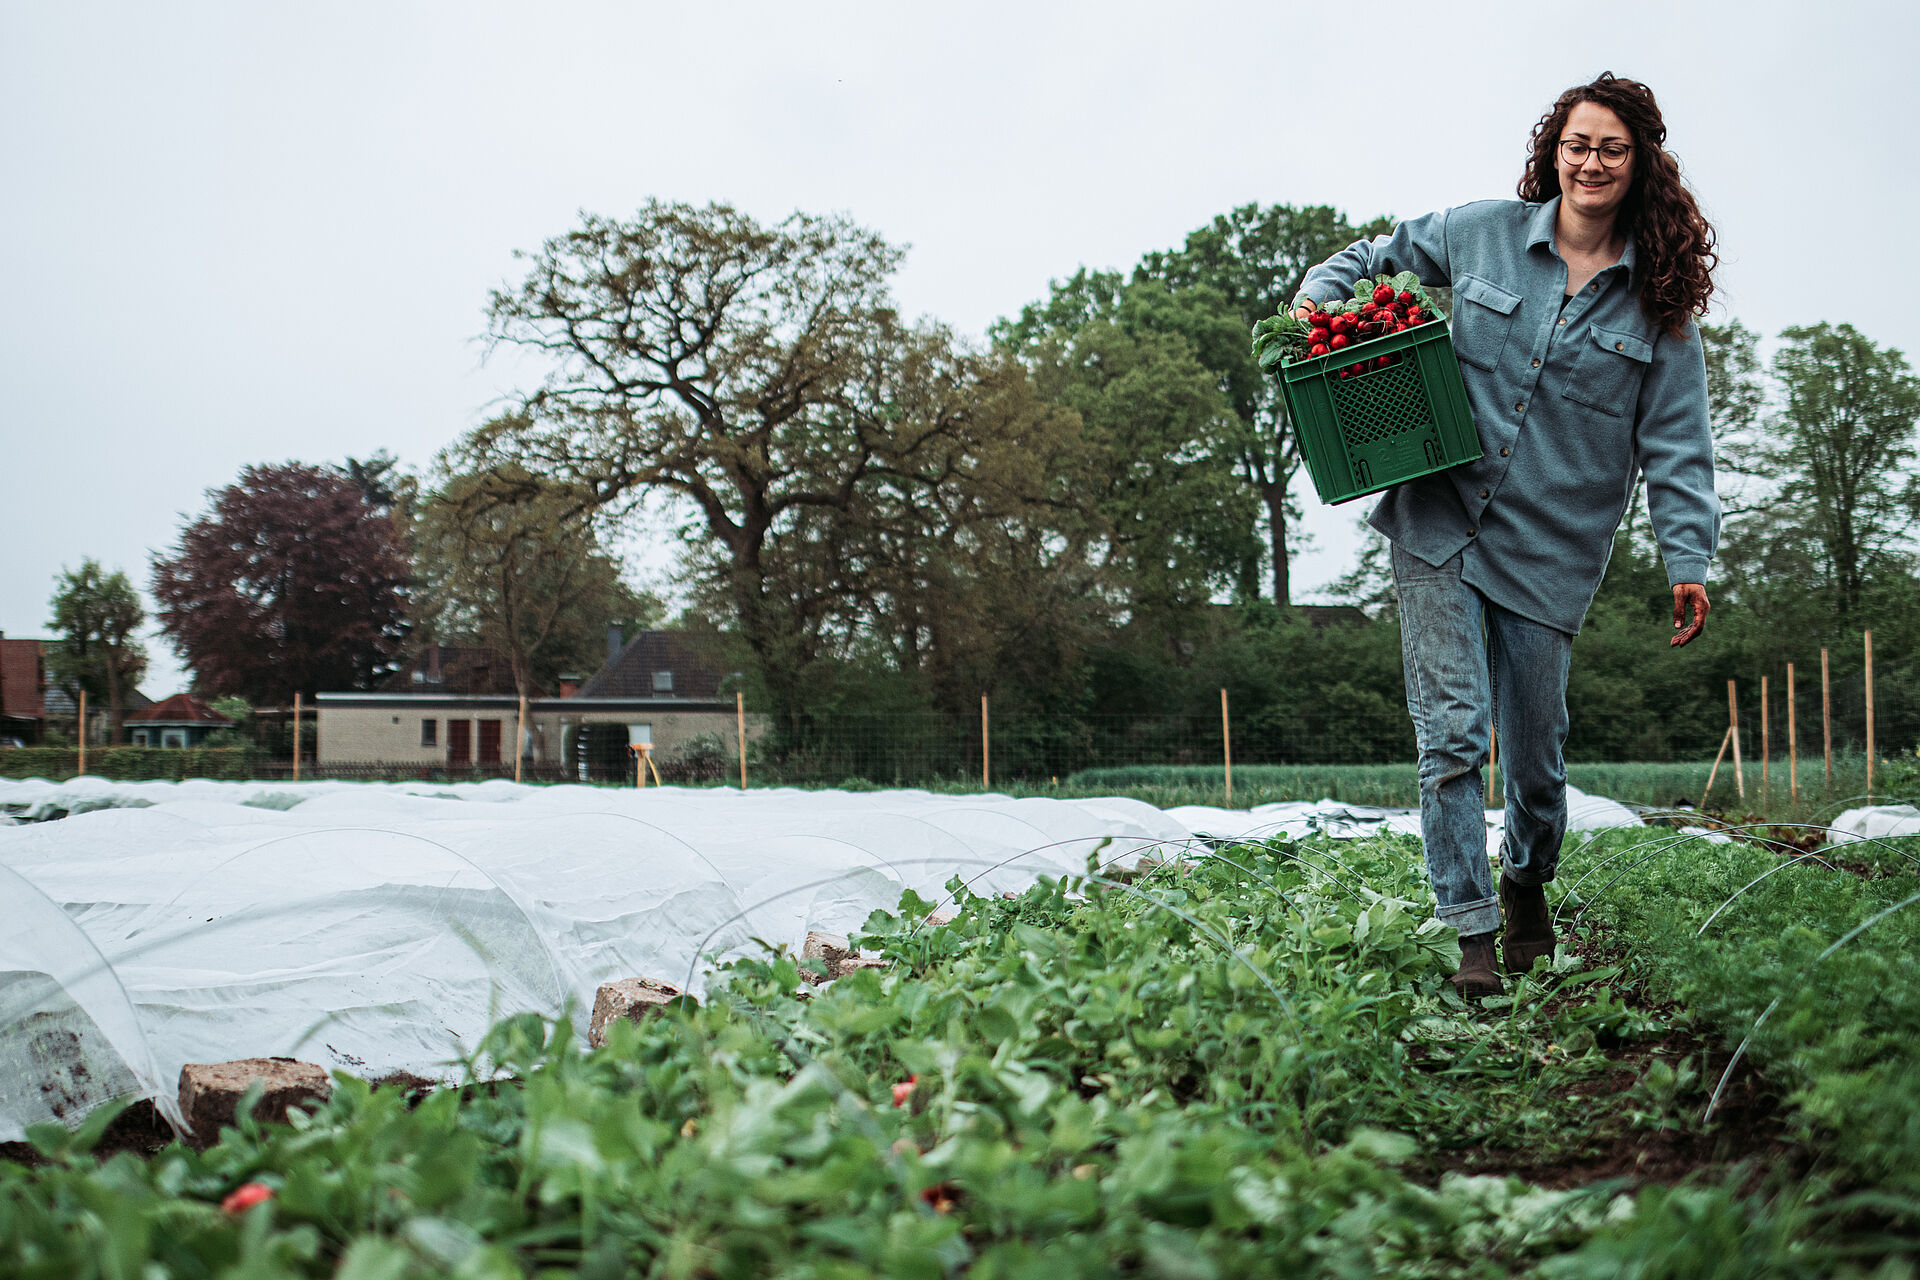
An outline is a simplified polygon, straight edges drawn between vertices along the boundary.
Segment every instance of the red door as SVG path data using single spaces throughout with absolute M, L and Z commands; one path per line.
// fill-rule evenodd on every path
M 472 761 L 471 721 L 463 719 L 449 719 L 447 727 L 448 764 L 454 766 L 466 766 Z
M 479 721 L 479 753 L 478 762 L 482 765 L 498 765 L 501 761 L 502 723 L 499 719 L 488 719 Z

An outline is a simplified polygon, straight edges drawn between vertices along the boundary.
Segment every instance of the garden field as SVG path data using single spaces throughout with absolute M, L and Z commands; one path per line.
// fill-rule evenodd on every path
M 1809 856 L 1789 844 L 1633 824 L 1573 833 L 1554 888 L 1563 953 L 1499 998 L 1466 1005 L 1446 985 L 1458 948 L 1431 916 L 1417 839 L 1380 824 L 1370 834 L 1306 832 L 1243 843 L 1156 839 L 1148 806 L 1074 809 L 1060 801 L 880 795 L 802 800 L 812 821 L 853 813 L 837 838 L 884 843 L 942 824 L 956 842 L 985 840 L 955 813 L 1058 824 L 1045 874 L 982 882 L 962 850 L 942 883 L 918 878 L 870 909 L 855 899 L 884 889 L 870 861 L 826 874 L 861 888 L 825 895 L 798 874 L 772 887 L 815 911 L 864 908 L 853 943 L 886 963 L 821 983 L 769 917 L 767 945 L 727 937 L 695 998 L 612 1031 L 606 1048 L 585 1048 L 577 1019 L 500 1009 L 433 1086 L 419 1079 L 373 1087 L 343 1069 L 330 1102 L 286 1125 L 241 1124 L 204 1151 L 173 1142 L 152 1107 L 98 1106 L 81 1124 L 37 1123 L 0 1163 L 0 1274 L 29 1276 L 1168 1276 L 1912 1277 L 1920 1224 L 1920 839 L 1834 843 Z M 378 855 L 382 830 L 429 832 L 511 890 L 473 815 L 530 803 L 485 786 L 454 795 L 246 793 L 258 832 L 350 828 Z M 138 811 L 110 809 L 0 833 L 0 862 L 51 879 L 22 842 L 56 833 L 176 831 L 175 846 L 222 868 L 231 816 L 208 799 L 164 796 Z M 519 834 L 549 833 L 548 866 L 626 820 L 555 787 Z M 686 838 L 717 793 L 682 793 L 642 820 Z M 573 892 L 559 874 L 526 901 L 535 923 Z M 754 841 L 748 807 L 722 808 L 717 826 Z M 74 911 L 102 939 L 105 903 Z

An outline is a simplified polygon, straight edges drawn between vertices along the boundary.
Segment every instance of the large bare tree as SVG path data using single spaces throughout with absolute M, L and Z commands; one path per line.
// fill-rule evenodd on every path
M 547 375 L 511 412 L 480 429 L 471 442 L 476 454 L 572 485 L 587 500 L 618 511 L 648 494 L 673 494 L 696 513 L 688 535 L 762 670 L 777 711 L 797 706 L 801 672 L 856 596 L 913 589 L 899 569 L 874 563 L 875 548 L 924 546 L 925 532 L 901 524 L 940 508 L 939 491 L 971 488 L 966 510 L 982 519 L 1072 496 L 1048 492 L 1053 411 L 993 389 L 1017 373 L 1003 357 L 966 350 L 940 327 L 901 321 L 886 284 L 903 251 L 844 218 L 797 214 L 769 227 L 724 204 L 697 208 L 653 200 L 625 220 L 593 216 L 528 255 L 525 279 L 492 295 L 489 311 L 493 340 L 543 355 Z

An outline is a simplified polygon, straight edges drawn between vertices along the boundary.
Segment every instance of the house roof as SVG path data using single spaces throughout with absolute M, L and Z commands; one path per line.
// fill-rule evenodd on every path
M 46 713 L 44 694 L 44 667 L 39 640 L 0 638 L 0 716 L 18 719 L 42 719 Z
M 511 665 L 507 657 L 488 647 L 436 643 L 426 644 L 413 652 L 399 670 L 378 685 L 379 691 L 391 693 L 516 694 Z
M 77 715 L 77 706 L 73 698 L 63 689 L 50 683 L 44 692 L 44 704 L 48 718 L 70 718 Z M 143 710 L 154 705 L 153 700 L 147 697 L 136 688 L 123 692 L 123 707 L 126 712 Z M 108 710 L 104 699 L 90 699 L 89 716 L 106 714 Z
M 680 631 L 641 631 L 623 646 L 615 656 L 578 690 L 577 697 L 713 700 L 720 698 L 720 682 L 731 673 L 724 659 L 697 635 Z M 655 683 L 657 674 L 671 673 L 664 689 Z
M 229 726 L 235 723 L 231 719 L 213 710 L 190 693 L 179 693 L 124 717 L 126 723 L 185 725 Z

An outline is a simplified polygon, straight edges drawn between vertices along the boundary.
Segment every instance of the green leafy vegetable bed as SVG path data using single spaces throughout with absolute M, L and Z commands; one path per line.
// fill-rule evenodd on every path
M 1697 1124 L 1701 1071 L 1684 1023 L 1634 998 L 1641 975 L 1564 956 L 1558 970 L 1480 1008 L 1463 1005 L 1443 981 L 1457 957 L 1450 933 L 1431 922 L 1415 840 L 1233 848 L 1192 868 L 1164 867 L 1134 880 L 1042 884 L 1015 900 L 960 895 L 958 921 L 935 927 L 917 898 L 869 921 L 865 945 L 895 962 L 810 990 L 791 956 L 733 963 L 716 976 L 705 1003 L 617 1027 L 605 1051 L 580 1052 L 567 1026 L 507 1018 L 469 1061 L 470 1085 L 417 1098 L 343 1078 L 330 1104 L 288 1126 L 245 1126 L 202 1154 L 179 1147 L 98 1161 L 84 1151 L 107 1117 L 78 1134 L 37 1130 L 38 1164 L 0 1164 L 0 1274 L 26 1276 L 927 1276 L 1748 1276 L 1909 1275 L 1877 1232 L 1901 1225 L 1904 1203 L 1839 1198 L 1843 1176 L 1897 1165 L 1892 1133 L 1871 1162 L 1804 1152 L 1811 1179 L 1721 1164 L 1754 1148 Z M 1757 952 L 1739 973 L 1708 969 L 1704 952 L 1649 941 L 1665 892 L 1712 910 L 1679 857 L 1630 895 L 1618 887 L 1595 908 L 1606 942 L 1718 1029 L 1733 1027 L 1768 988 Z M 1679 1141 L 1706 1169 L 1678 1188 L 1587 1177 Z M 1775 1020 L 1803 1037 L 1756 1046 L 1768 1071 L 1817 1038 L 1818 1002 Z M 1817 1143 L 1837 1117 L 1868 1117 L 1844 1089 L 1806 1127 Z M 1524 1167 L 1535 1181 L 1460 1171 Z M 1875 1062 L 1893 1049 L 1846 1040 Z

